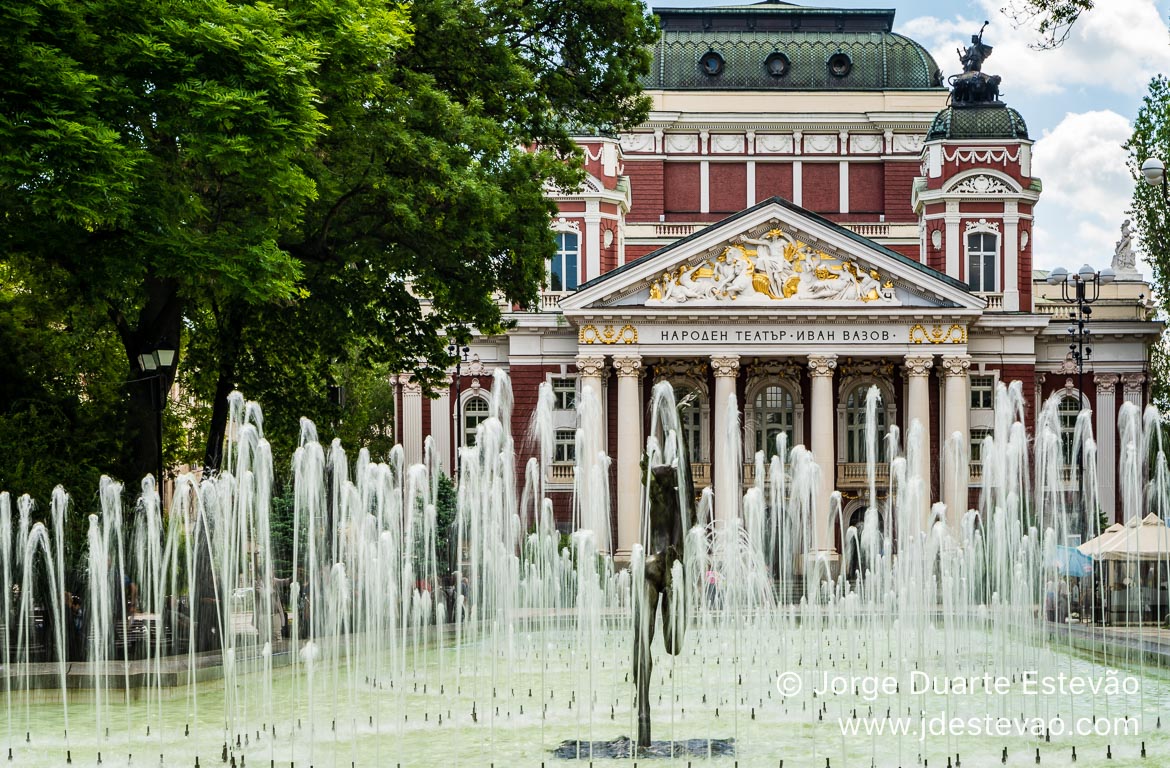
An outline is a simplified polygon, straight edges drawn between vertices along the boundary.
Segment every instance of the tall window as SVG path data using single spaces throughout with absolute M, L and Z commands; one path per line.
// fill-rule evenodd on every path
M 992 409 L 994 405 L 995 377 L 991 375 L 970 375 L 971 409 Z
M 576 459 L 575 451 L 576 445 L 576 435 L 575 430 L 569 429 L 557 429 L 554 434 L 554 455 L 553 460 L 557 463 L 573 463 Z
M 464 432 L 463 446 L 474 446 L 477 427 L 489 417 L 490 411 L 488 401 L 481 397 L 472 397 L 463 403 L 463 412 Z
M 974 466 L 981 466 L 982 462 L 983 441 L 993 432 L 989 427 L 971 428 L 969 437 L 970 441 L 969 451 L 970 463 Z
M 576 380 L 572 378 L 554 378 L 551 382 L 555 402 L 553 407 L 558 410 L 574 410 L 576 407 Z
M 855 387 L 850 391 L 846 399 L 845 415 L 846 421 L 846 461 L 850 463 L 858 463 L 867 461 L 866 454 L 866 399 L 870 385 L 864 384 Z M 886 415 L 884 407 L 880 403 L 876 410 L 876 422 L 877 452 L 876 461 L 882 461 L 882 451 L 886 429 Z
M 1070 466 L 1074 464 L 1077 458 L 1074 454 L 1074 441 L 1077 421 L 1081 408 L 1081 404 L 1079 398 L 1072 396 L 1066 396 L 1061 399 L 1058 410 L 1058 416 L 1061 435 L 1061 449 L 1063 461 L 1066 466 Z
M 682 403 L 683 399 L 688 399 L 687 404 L 680 409 L 680 425 L 683 439 L 688 455 L 688 460 L 692 462 L 700 462 L 704 461 L 702 449 L 702 425 L 701 394 L 689 387 L 675 386 L 675 392 L 676 402 Z
M 967 234 L 968 268 L 969 287 L 972 291 L 979 292 L 996 292 L 996 285 L 997 235 L 992 233 L 977 232 Z
M 771 385 L 762 390 L 755 398 L 755 451 L 764 451 L 769 460 L 776 452 L 776 437 L 784 432 L 789 448 L 794 444 L 794 434 L 793 423 L 794 405 L 791 393 L 786 389 L 778 385 Z
M 578 286 L 579 237 L 576 233 L 562 232 L 555 233 L 557 248 L 556 252 L 551 261 L 549 272 L 549 290 L 558 292 L 576 290 Z

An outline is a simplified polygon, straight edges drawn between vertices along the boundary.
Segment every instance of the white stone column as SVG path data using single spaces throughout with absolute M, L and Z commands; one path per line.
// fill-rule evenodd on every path
M 1120 379 L 1117 373 L 1099 373 L 1094 376 L 1096 395 L 1094 410 L 1096 419 L 1095 436 L 1097 446 L 1098 492 L 1099 503 L 1108 523 L 1116 522 L 1116 473 L 1117 417 L 1116 389 Z
M 957 202 L 949 200 L 946 204 L 946 211 L 944 216 L 945 228 L 945 274 L 956 279 L 960 279 L 960 264 L 963 247 L 959 226 L 961 219 Z
M 711 405 L 714 412 L 714 465 L 713 469 L 714 489 L 714 515 L 717 522 L 726 523 L 735 519 L 740 491 L 739 479 L 743 457 L 732 455 L 728 444 L 728 431 L 731 427 L 728 417 L 728 404 L 735 396 L 739 364 L 739 356 L 713 356 L 711 360 L 715 381 L 715 395 Z
M 933 356 L 907 355 L 904 362 L 904 368 L 908 383 L 907 392 L 906 427 L 904 434 L 908 452 L 910 436 L 915 422 L 921 425 L 921 439 L 918 448 L 918 453 L 924 486 L 922 496 L 922 521 L 923 525 L 928 521 L 932 496 L 932 457 L 930 423 L 930 390 L 929 385 L 930 371 L 933 366 Z
M 619 561 L 628 562 L 634 544 L 640 543 L 641 479 L 640 464 L 643 446 L 643 418 L 639 394 L 639 381 L 643 374 L 641 357 L 624 355 L 613 357 L 613 367 L 617 377 L 617 497 L 616 502 L 617 524 L 617 548 L 616 557 Z
M 836 457 L 835 430 L 835 410 L 833 394 L 833 372 L 837 364 L 836 355 L 811 355 L 808 364 L 811 383 L 810 403 L 811 438 L 810 443 L 814 459 L 820 470 L 820 480 L 815 502 L 815 539 L 808 547 L 809 551 L 835 551 L 832 536 L 832 521 L 830 517 L 830 498 L 835 488 Z
M 969 411 L 968 376 L 971 360 L 970 355 L 951 355 L 942 357 L 943 375 L 945 379 L 945 438 L 943 442 L 943 499 L 947 505 L 947 519 L 952 531 L 957 533 L 959 522 L 968 509 L 968 496 L 969 472 L 967 457 L 969 453 L 969 438 L 968 417 Z M 962 437 L 963 452 L 961 456 L 956 457 L 948 443 L 956 432 Z
M 451 458 L 453 406 L 450 397 L 450 378 L 449 374 L 445 379 L 437 397 L 431 401 L 430 422 L 430 432 L 433 442 L 433 448 L 438 460 L 439 467 L 450 476 L 451 472 Z
M 404 457 L 408 465 L 422 462 L 423 456 L 422 388 L 409 374 L 402 374 L 399 379 L 401 385 L 403 409 L 402 431 L 399 437 L 404 450 Z
M 1127 373 L 1120 376 L 1123 387 L 1123 393 L 1124 401 L 1136 405 L 1140 410 L 1144 408 L 1145 403 L 1143 395 L 1143 384 L 1146 378 L 1144 373 Z

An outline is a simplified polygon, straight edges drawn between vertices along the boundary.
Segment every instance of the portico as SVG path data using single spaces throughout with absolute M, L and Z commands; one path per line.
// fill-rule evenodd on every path
M 755 481 L 755 453 L 771 458 L 781 433 L 787 446 L 806 445 L 820 470 L 814 499 L 816 525 L 806 550 L 836 552 L 840 533 L 830 505 L 833 491 L 841 491 L 850 511 L 867 496 L 866 394 L 876 386 L 881 398 L 876 408 L 878 453 L 874 458 L 880 496 L 888 491 L 884 436 L 896 425 L 903 445 L 913 436 L 924 525 L 932 502 L 942 500 L 965 512 L 967 485 L 938 454 L 950 432 L 965 433 L 970 357 L 967 353 L 968 330 L 980 317 L 986 303 L 963 285 L 775 199 L 592 281 L 561 303 L 562 312 L 577 329 L 576 363 L 583 387 L 604 387 L 608 370 L 616 384 L 616 439 L 608 439 L 616 448 L 616 552 L 620 559 L 640 538 L 640 460 L 648 425 L 649 390 L 657 381 L 671 381 L 678 398 L 691 395 L 681 419 L 697 489 L 713 488 L 713 524 L 724 525 L 736 518 L 744 488 Z

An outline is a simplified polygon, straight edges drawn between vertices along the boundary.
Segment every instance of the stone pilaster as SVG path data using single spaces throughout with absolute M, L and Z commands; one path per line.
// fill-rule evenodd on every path
M 408 465 L 422 462 L 424 433 L 422 418 L 422 387 L 410 374 L 400 374 L 399 379 L 402 395 L 403 410 L 402 419 L 402 431 L 399 436 L 404 450 L 404 457 Z
M 1143 385 L 1146 379 L 1146 374 L 1138 372 L 1122 374 L 1120 378 L 1123 388 L 1123 396 L 1125 402 L 1132 403 L 1140 409 L 1144 409 L 1145 401 L 1143 395 Z
M 1098 497 L 1100 506 L 1110 524 L 1116 521 L 1116 490 L 1117 414 L 1116 392 L 1120 377 L 1115 373 L 1097 373 L 1094 377 L 1096 396 L 1094 412 L 1096 418 L 1095 433 L 1097 447 Z

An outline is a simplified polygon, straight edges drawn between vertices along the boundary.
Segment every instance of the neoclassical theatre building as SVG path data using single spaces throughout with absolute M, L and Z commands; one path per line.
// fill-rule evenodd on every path
M 435 400 L 426 399 L 407 374 L 399 377 L 399 433 L 411 460 L 421 460 L 424 434 L 431 434 L 449 471 L 456 446 L 469 444 L 488 409 L 486 397 L 495 369 L 506 369 L 514 385 L 518 477 L 535 448 L 525 440 L 541 381 L 555 391 L 556 449 L 546 480 L 562 526 L 570 526 L 577 399 L 590 387 L 602 403 L 615 509 L 612 549 L 625 556 L 639 535 L 639 467 L 652 385 L 664 379 L 693 397 L 682 418 L 697 488 L 713 485 L 715 517 L 734 514 L 736 497 L 754 478 L 752 455 L 773 450 L 778 432 L 811 450 L 821 471 L 817 530 L 808 550 L 839 551 L 841 533 L 828 511 L 831 491 L 843 492 L 845 521 L 856 522 L 866 502 L 865 399 L 871 385 L 880 389 L 879 428 L 924 424 L 933 499 L 961 508 L 974 500 L 981 473 L 977 444 L 991 426 L 995 384 L 1019 380 L 1028 396 L 1030 421 L 1040 403 L 1057 393 L 1068 442 L 1082 404 L 1093 409 L 1100 461 L 1100 497 L 1108 515 L 1115 516 L 1117 409 L 1122 402 L 1146 403 L 1149 347 L 1161 333 L 1125 232 L 1114 259 L 1117 276 L 1092 307 L 1092 354 L 1081 378 L 1069 353 L 1069 305 L 1033 266 L 1033 224 L 1043 187 L 1032 171 L 1032 142 L 1022 115 L 1000 100 L 990 48 L 974 42 L 950 79 L 920 44 L 892 32 L 893 10 L 833 10 L 769 2 L 722 8 L 658 10 L 662 28 L 646 87 L 654 103 L 649 121 L 624 134 L 580 137 L 590 175 L 583 189 L 556 195 L 560 215 L 551 223 L 558 244 L 540 309 L 511 315 L 517 326 L 505 336 L 475 338 L 456 385 Z M 946 472 L 941 444 L 956 431 L 974 444 L 968 473 Z M 727 403 L 733 393 L 739 406 L 743 455 L 727 455 Z

